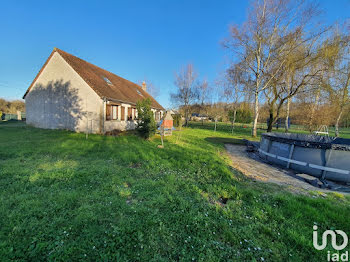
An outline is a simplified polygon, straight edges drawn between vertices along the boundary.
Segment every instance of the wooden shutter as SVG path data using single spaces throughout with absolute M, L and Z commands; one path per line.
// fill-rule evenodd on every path
M 111 105 L 106 105 L 106 120 L 111 120 Z
M 132 114 L 132 109 L 130 106 L 128 109 L 128 118 L 133 119 Z
M 124 121 L 125 121 L 125 107 L 123 106 L 121 106 L 121 120 Z

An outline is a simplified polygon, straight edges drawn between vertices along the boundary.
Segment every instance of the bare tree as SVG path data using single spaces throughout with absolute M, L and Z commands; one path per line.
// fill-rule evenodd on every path
M 243 73 L 240 69 L 240 67 L 236 65 L 237 66 L 233 66 L 226 71 L 225 80 L 223 83 L 223 97 L 227 102 L 230 106 L 229 107 L 229 116 L 231 123 L 231 132 L 233 133 L 235 121 L 236 121 L 237 110 L 239 106 L 239 101 L 240 99 L 243 94 L 242 77 L 242 73 Z
M 224 108 L 218 103 L 214 103 L 210 105 L 208 105 L 208 111 L 209 115 L 213 120 L 214 118 L 214 132 L 216 132 L 217 128 L 217 123 L 220 117 L 222 117 L 224 113 Z
M 209 96 L 210 88 L 208 81 L 205 79 L 197 85 L 198 99 L 198 101 L 200 105 L 204 105 L 207 101 Z
M 253 137 L 257 135 L 257 125 L 259 114 L 259 98 L 264 90 L 270 88 L 271 83 L 280 72 L 285 64 L 289 54 L 299 45 L 298 41 L 292 44 L 288 40 L 300 35 L 316 11 L 316 7 L 304 1 L 280 0 L 256 0 L 250 9 L 246 22 L 239 26 L 231 26 L 230 31 L 230 38 L 225 41 L 224 46 L 233 51 L 237 56 L 237 62 L 243 71 L 247 72 L 248 77 L 253 82 L 254 86 L 247 86 L 247 88 L 253 88 L 254 96 L 254 119 L 252 133 Z
M 175 73 L 175 79 L 174 83 L 177 89 L 174 93 L 171 93 L 171 98 L 173 103 L 178 105 L 183 106 L 184 110 L 185 124 L 187 127 L 188 123 L 190 105 L 198 98 L 198 94 L 196 88 L 196 83 L 197 75 L 192 64 L 188 64 L 185 68 L 183 68 L 177 73 Z
M 205 105 L 208 116 L 213 120 L 214 120 L 214 131 L 218 130 L 217 129 L 217 123 L 219 119 L 224 117 L 225 115 L 225 108 L 226 104 L 221 102 L 219 102 L 222 95 L 223 89 L 222 83 L 220 81 L 216 81 L 216 83 L 212 85 L 209 86 L 210 101 Z
M 205 79 L 197 85 L 198 102 L 199 104 L 200 114 L 202 114 L 202 125 L 204 125 L 204 119 L 203 115 L 207 115 L 208 113 L 207 108 L 208 108 L 206 104 L 208 101 L 209 96 L 210 92 L 210 87 L 208 81 Z

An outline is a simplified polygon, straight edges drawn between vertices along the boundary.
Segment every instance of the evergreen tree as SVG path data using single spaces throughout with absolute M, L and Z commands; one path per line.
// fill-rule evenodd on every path
M 156 123 L 154 117 L 154 115 L 151 109 L 151 100 L 148 98 L 138 102 L 136 106 L 138 114 L 137 119 L 137 125 L 136 129 L 141 137 L 147 139 L 154 135 L 156 130 Z

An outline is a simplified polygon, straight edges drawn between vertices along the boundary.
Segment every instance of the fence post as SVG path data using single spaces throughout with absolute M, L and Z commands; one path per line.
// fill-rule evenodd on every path
M 21 121 L 22 120 L 21 111 L 17 111 L 17 120 Z

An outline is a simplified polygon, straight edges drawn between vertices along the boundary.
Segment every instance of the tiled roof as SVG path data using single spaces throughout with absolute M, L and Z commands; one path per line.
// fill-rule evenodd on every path
M 164 110 L 164 108 L 150 95 L 138 85 L 130 81 L 120 77 L 112 73 L 94 65 L 68 53 L 57 48 L 56 47 L 32 83 L 23 97 L 24 98 L 29 91 L 52 56 L 57 51 L 62 57 L 82 78 L 101 98 L 105 98 L 127 103 L 136 104 L 136 102 L 145 98 L 150 98 L 152 102 L 152 107 Z

